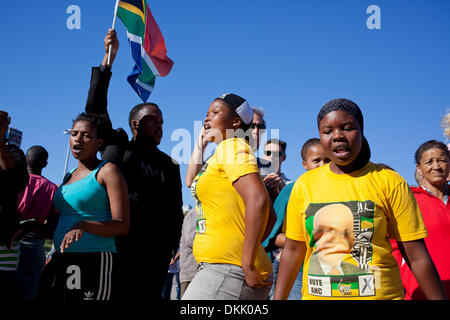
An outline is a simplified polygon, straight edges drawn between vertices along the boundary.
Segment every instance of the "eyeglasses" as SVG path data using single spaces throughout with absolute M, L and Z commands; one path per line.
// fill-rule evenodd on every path
M 285 153 L 282 151 L 275 151 L 265 150 L 264 153 L 267 156 L 271 156 L 273 153 L 275 156 L 279 156 L 279 157 L 283 155 Z
M 262 129 L 266 129 L 266 125 L 262 123 L 252 123 L 251 128 L 253 129 L 257 128 L 261 130 Z

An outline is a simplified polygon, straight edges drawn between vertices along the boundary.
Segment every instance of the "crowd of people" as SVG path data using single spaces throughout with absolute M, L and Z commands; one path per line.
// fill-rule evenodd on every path
M 302 164 L 306 172 L 293 181 L 281 171 L 287 156 L 287 142 L 272 138 L 261 146 L 261 136 L 266 127 L 263 110 L 252 106 L 241 96 L 229 92 L 213 99 L 207 110 L 203 127 L 196 141 L 184 181 L 191 191 L 196 207 L 182 211 L 182 182 L 179 165 L 159 148 L 163 130 L 163 112 L 155 103 L 141 103 L 130 110 L 128 122 L 132 135 L 130 141 L 123 127 L 115 129 L 109 116 L 107 98 L 112 66 L 119 47 L 115 31 L 110 29 L 104 39 L 105 53 L 100 67 L 93 67 L 85 110 L 76 116 L 70 131 L 70 148 L 78 165 L 68 172 L 59 186 L 44 178 L 42 172 L 47 164 L 48 152 L 38 144 L 24 152 L 4 139 L 0 142 L 0 216 L 0 300 L 49 301 L 140 301 L 170 299 L 192 300 L 373 299 L 447 299 L 450 293 L 450 260 L 447 253 L 450 242 L 450 211 L 448 202 L 450 165 L 450 150 L 442 141 L 430 140 L 419 146 L 415 155 L 417 186 L 409 186 L 401 176 L 388 166 L 371 162 L 371 150 L 364 133 L 364 117 L 358 105 L 347 99 L 334 99 L 326 103 L 317 114 L 318 135 L 304 142 L 301 151 Z M 7 112 L 0 110 L 0 136 L 4 137 L 10 121 Z M 46 239 L 52 240 L 54 253 L 47 260 L 44 245 Z M 205 150 L 209 143 L 217 144 L 214 153 L 205 160 Z M 450 137 L 449 121 L 444 119 L 445 135 Z M 264 148 L 262 158 L 255 156 L 260 147 Z

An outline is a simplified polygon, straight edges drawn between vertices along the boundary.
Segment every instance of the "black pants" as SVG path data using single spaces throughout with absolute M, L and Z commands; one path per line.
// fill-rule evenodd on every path
M 131 302 L 155 301 L 162 300 L 162 294 L 164 285 L 168 272 L 168 268 L 171 257 L 171 249 L 161 247 L 150 250 L 145 250 L 141 248 L 135 251 L 129 250 L 119 251 L 118 258 L 119 266 L 118 275 L 120 300 Z
M 114 300 L 115 295 L 116 261 L 116 254 L 109 252 L 93 252 L 91 253 L 55 253 L 45 269 L 41 278 L 38 291 L 38 300 L 69 301 L 83 301 Z

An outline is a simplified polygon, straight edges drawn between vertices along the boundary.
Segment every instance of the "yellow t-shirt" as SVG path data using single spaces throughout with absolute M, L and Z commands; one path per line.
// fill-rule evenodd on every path
M 350 174 L 337 175 L 332 172 L 329 164 L 307 172 L 298 178 L 291 194 L 287 210 L 287 226 L 286 237 L 299 241 L 305 241 L 307 250 L 304 262 L 303 285 L 302 291 L 303 299 L 403 299 L 403 290 L 398 265 L 392 254 L 389 238 L 404 241 L 418 240 L 427 236 L 421 213 L 413 195 L 404 179 L 394 171 L 384 169 L 370 162 L 363 168 Z
M 238 178 L 258 171 L 255 157 L 251 148 L 243 138 L 230 138 L 221 142 L 217 147 L 215 152 L 207 162 L 195 179 L 191 187 L 191 191 L 197 205 L 197 231 L 193 246 L 193 252 L 197 262 L 231 264 L 241 266 L 241 262 L 245 231 L 245 205 L 242 198 L 232 184 Z M 272 273 L 272 264 L 262 245 L 259 246 L 255 262 L 256 268 L 265 280 Z

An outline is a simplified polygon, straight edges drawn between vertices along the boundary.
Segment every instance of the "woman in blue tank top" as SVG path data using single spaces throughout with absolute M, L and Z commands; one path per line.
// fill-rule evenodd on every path
M 114 164 L 97 159 L 97 152 L 103 141 L 104 128 L 107 120 L 98 115 L 82 113 L 74 120 L 70 135 L 70 143 L 72 154 L 78 161 L 78 166 L 66 175 L 62 183 L 57 190 L 54 197 L 54 204 L 60 215 L 53 239 L 56 252 L 47 266 L 42 277 L 39 293 L 41 298 L 69 301 L 112 300 L 113 292 L 116 253 L 115 236 L 127 234 L 129 226 L 129 209 L 128 194 L 125 180 L 117 167 Z

